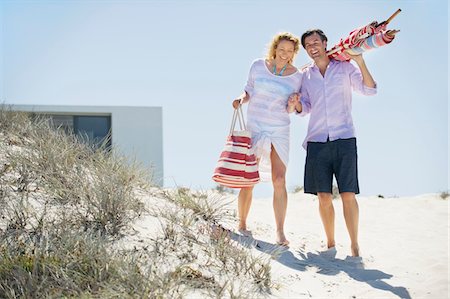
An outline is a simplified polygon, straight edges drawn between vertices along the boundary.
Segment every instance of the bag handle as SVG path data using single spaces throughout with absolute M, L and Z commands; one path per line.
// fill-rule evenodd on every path
M 246 126 L 245 124 L 244 117 L 241 105 L 239 105 L 234 111 L 231 125 L 230 132 L 230 136 L 234 130 L 236 124 L 236 120 L 240 121 L 239 122 L 240 128 L 242 130 L 246 130 Z

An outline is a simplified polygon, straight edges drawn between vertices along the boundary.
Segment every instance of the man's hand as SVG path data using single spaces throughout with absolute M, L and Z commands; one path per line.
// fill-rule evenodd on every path
M 295 110 L 300 111 L 301 111 L 301 105 L 299 101 L 300 101 L 300 94 L 298 93 L 294 93 L 292 94 L 291 94 L 288 100 L 287 111 L 289 113 L 291 113 L 295 111 Z
M 346 50 L 345 53 L 354 61 L 359 65 L 364 62 L 364 60 L 362 54 L 353 55 L 351 54 Z

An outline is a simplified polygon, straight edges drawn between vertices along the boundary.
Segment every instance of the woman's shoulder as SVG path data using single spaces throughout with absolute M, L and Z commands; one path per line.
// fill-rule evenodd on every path
M 266 63 L 264 58 L 258 58 L 254 60 L 253 59 L 252 66 L 258 65 L 256 66 L 264 65 Z
M 250 69 L 251 72 L 262 72 L 266 66 L 265 65 L 265 59 L 261 58 L 257 58 L 259 59 L 255 59 L 252 63 Z
M 297 69 L 297 73 L 295 74 L 297 78 L 299 78 L 301 81 L 304 75 L 304 71 L 303 73 L 300 69 Z
M 303 80 L 304 73 L 299 69 L 297 69 L 297 72 L 293 74 L 293 75 L 295 79 L 296 84 L 301 84 Z
M 289 66 L 286 70 L 285 74 L 287 75 L 285 76 L 297 76 L 299 75 L 299 71 L 297 67 L 295 65 L 289 64 Z

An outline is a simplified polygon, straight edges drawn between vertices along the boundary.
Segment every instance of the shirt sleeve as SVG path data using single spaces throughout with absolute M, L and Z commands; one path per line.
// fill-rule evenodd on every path
M 305 76 L 303 75 L 300 91 L 301 96 L 300 101 L 300 102 L 302 106 L 302 110 L 299 114 L 296 110 L 295 113 L 300 116 L 304 116 L 310 113 L 311 107 L 310 99 L 308 91 L 303 81 L 304 81 Z
M 256 61 L 252 63 L 248 76 L 247 82 L 244 88 L 245 92 L 246 91 L 250 98 L 253 96 L 254 90 L 254 74 L 255 68 L 254 68 Z
M 375 95 L 377 92 L 377 85 L 375 81 L 375 87 L 369 87 L 365 85 L 364 86 L 362 74 L 361 75 L 360 69 L 355 66 L 349 62 L 347 64 L 347 69 L 349 73 L 351 85 L 354 91 L 364 95 Z

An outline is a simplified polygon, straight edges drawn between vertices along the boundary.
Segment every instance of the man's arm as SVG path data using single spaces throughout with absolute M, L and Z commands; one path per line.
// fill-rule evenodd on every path
M 356 55 L 351 55 L 347 53 L 351 58 L 352 60 L 356 62 L 359 68 L 363 78 L 363 81 L 364 85 L 370 88 L 375 88 L 376 84 L 366 65 L 364 60 L 362 54 Z

